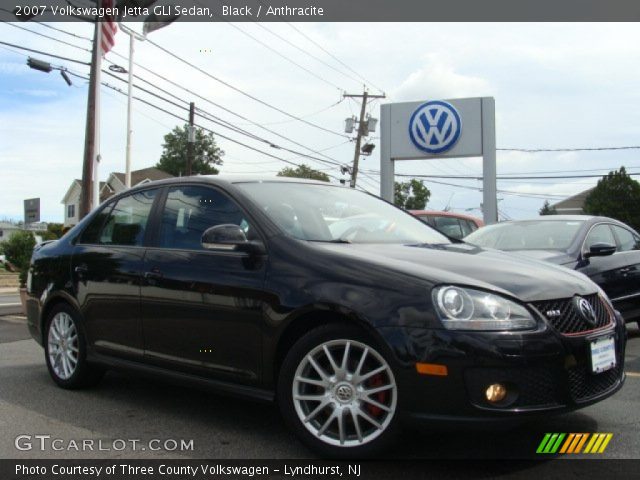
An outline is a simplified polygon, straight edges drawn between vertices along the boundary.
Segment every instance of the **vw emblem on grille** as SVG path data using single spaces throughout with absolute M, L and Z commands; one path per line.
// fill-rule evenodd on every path
M 411 116 L 409 124 L 409 135 L 412 142 L 417 148 L 431 154 L 437 154 L 450 150 L 456 143 L 460 137 L 462 125 L 460 116 L 454 106 L 444 101 L 429 101 L 418 107 Z
M 583 297 L 576 296 L 574 299 L 574 306 L 578 311 L 585 321 L 592 325 L 595 325 L 597 321 L 596 315 L 594 310 L 590 303 Z

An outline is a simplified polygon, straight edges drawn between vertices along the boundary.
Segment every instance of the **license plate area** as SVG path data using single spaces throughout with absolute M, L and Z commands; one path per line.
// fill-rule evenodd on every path
M 613 336 L 606 336 L 594 339 L 590 343 L 590 349 L 592 373 L 597 374 L 611 369 L 615 367 L 617 363 L 615 347 L 615 341 Z

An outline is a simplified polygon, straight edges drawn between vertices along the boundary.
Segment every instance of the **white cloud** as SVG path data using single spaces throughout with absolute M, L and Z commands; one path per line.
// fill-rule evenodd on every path
M 486 79 L 472 75 L 465 75 L 456 71 L 454 67 L 439 54 L 430 54 L 425 57 L 423 66 L 409 74 L 398 87 L 392 90 L 392 98 L 396 101 L 406 101 L 433 98 L 448 98 L 465 97 L 486 96 L 491 95 L 491 88 L 489 83 Z

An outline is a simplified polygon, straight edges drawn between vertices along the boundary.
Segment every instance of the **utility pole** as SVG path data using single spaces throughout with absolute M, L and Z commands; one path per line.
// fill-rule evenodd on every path
M 96 112 L 97 102 L 100 100 L 97 98 L 99 86 L 100 60 L 100 40 L 101 26 L 100 22 L 95 21 L 94 26 L 94 33 L 91 66 L 90 72 L 85 133 L 85 141 L 82 180 L 82 186 L 79 213 L 80 220 L 91 211 L 94 195 L 94 171 L 96 156 L 96 143 L 97 137 Z
M 194 102 L 190 102 L 189 118 L 188 137 L 187 165 L 186 172 L 186 176 L 191 176 L 194 156 L 195 138 L 194 115 L 195 117 L 195 106 Z
M 361 94 L 344 94 L 344 98 L 362 98 L 360 116 L 358 120 L 358 125 L 353 164 L 351 174 L 350 187 L 355 189 L 359 165 L 359 160 L 361 153 L 360 151 L 362 138 L 368 134 L 368 128 L 365 120 L 367 100 L 371 98 L 385 98 L 385 94 L 379 95 L 370 95 L 366 90 Z

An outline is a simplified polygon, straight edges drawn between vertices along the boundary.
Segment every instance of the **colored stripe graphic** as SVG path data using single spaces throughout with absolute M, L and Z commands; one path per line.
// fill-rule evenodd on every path
M 580 454 L 578 453 L 592 454 L 603 453 L 606 449 L 613 436 L 613 433 L 571 433 L 567 434 L 563 433 L 546 433 L 543 438 L 536 451 L 539 454 Z
M 547 433 L 538 447 L 536 453 L 552 454 L 556 453 L 562 441 L 566 434 L 564 433 Z

